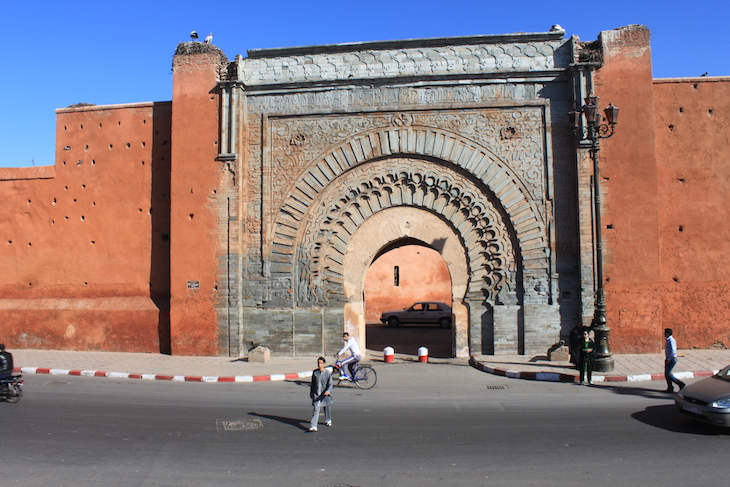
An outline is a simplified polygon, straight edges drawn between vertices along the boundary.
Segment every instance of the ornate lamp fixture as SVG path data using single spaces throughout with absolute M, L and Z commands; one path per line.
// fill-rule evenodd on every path
M 595 353 L 594 370 L 604 372 L 608 372 L 614 370 L 614 362 L 609 344 L 609 336 L 610 330 L 607 325 L 606 308 L 604 289 L 601 212 L 601 198 L 598 157 L 600 149 L 599 143 L 600 139 L 611 137 L 615 132 L 619 108 L 610 103 L 604 111 L 606 123 L 602 123 L 602 116 L 598 107 L 599 96 L 591 94 L 585 98 L 585 103 L 580 110 L 573 110 L 568 113 L 569 119 L 574 136 L 577 142 L 586 141 L 590 142 L 589 150 L 593 164 L 594 180 L 594 209 L 596 270 L 595 283 L 595 309 L 591 327 L 595 334 L 597 345 Z M 585 117 L 582 124 L 580 118 Z

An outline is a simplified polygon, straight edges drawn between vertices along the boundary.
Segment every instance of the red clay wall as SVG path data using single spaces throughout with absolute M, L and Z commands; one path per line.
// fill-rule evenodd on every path
M 217 244 L 216 196 L 220 179 L 220 163 L 215 160 L 218 154 L 218 127 L 219 97 L 216 90 L 221 60 L 218 52 L 176 55 L 173 64 L 172 164 L 171 173 L 171 272 L 170 276 L 171 312 L 171 352 L 176 355 L 217 355 L 224 352 L 220 345 L 216 310 L 218 262 L 216 258 Z
M 730 344 L 730 228 L 726 222 L 730 203 L 730 87 L 730 78 L 660 79 L 654 81 L 655 121 L 659 170 L 659 208 L 662 264 L 661 270 L 663 326 L 672 328 L 681 348 L 727 348 Z
M 8 347 L 29 348 L 163 352 L 167 350 L 168 213 L 169 129 L 170 103 L 158 103 L 110 107 L 88 107 L 58 110 L 56 167 L 0 169 L 0 199 L 2 203 L 0 272 L 0 335 Z
M 601 110 L 611 101 L 621 109 L 616 135 L 601 142 L 600 162 L 603 208 L 604 271 L 608 324 L 611 329 L 612 352 L 625 353 L 657 352 L 662 344 L 662 317 L 660 271 L 660 255 L 657 180 L 657 162 L 655 153 L 653 92 L 649 30 L 643 27 L 633 26 L 602 33 L 600 39 L 603 44 L 604 64 L 596 76 L 596 94 L 601 97 Z
M 365 320 L 369 323 L 379 323 L 380 316 L 383 311 L 403 308 L 419 301 L 431 300 L 438 301 L 451 305 L 451 281 L 448 267 L 439 253 L 431 248 L 415 245 L 407 245 L 387 252 L 375 260 L 367 272 L 365 286 L 366 311 Z M 394 285 L 394 266 L 399 266 L 399 286 Z

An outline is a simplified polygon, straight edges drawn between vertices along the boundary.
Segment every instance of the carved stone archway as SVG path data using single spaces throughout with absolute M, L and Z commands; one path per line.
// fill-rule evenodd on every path
M 543 319 L 538 328 L 554 319 L 541 310 L 523 307 L 524 302 L 540 306 L 548 304 L 550 288 L 549 241 L 545 222 L 519 178 L 498 158 L 472 141 L 439 129 L 413 126 L 405 128 L 384 128 L 354 137 L 315 160 L 290 187 L 274 223 L 268 251 L 279 268 L 291 268 L 295 308 L 338 307 L 355 312 L 346 317 L 347 326 L 360 325 L 361 312 L 357 311 L 358 297 L 347 291 L 344 263 L 354 234 L 367 219 L 388 208 L 413 207 L 427 211 L 447 222 L 463 245 L 469 277 L 455 286 L 463 286 L 464 293 L 453 298 L 471 310 L 467 319 L 469 332 L 457 344 L 457 354 L 491 352 L 515 352 L 524 350 L 524 314 L 535 312 Z M 485 329 L 495 346 L 485 346 L 483 336 Z M 502 335 L 523 336 L 505 339 L 501 349 L 496 345 Z

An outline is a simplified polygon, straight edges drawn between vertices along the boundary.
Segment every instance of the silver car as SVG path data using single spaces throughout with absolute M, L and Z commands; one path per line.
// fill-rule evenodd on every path
M 695 419 L 707 422 L 719 426 L 730 427 L 730 366 L 723 369 L 713 376 L 684 387 L 675 397 L 675 403 L 680 412 L 686 414 Z
M 437 324 L 444 328 L 450 328 L 452 320 L 452 311 L 450 307 L 443 302 L 435 301 L 418 302 L 409 307 L 399 310 L 384 311 L 381 315 L 380 321 L 387 324 L 391 327 L 397 327 L 401 324 Z

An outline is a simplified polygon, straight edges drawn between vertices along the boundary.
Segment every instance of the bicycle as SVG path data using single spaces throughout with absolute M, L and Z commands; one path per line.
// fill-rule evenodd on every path
M 367 390 L 375 386 L 377 379 L 377 375 L 374 369 L 369 365 L 356 362 L 353 368 L 354 369 L 352 374 L 351 381 L 359 388 Z M 340 385 L 343 380 L 341 377 L 341 360 L 336 360 L 332 375 L 333 381 L 336 381 L 336 385 Z

